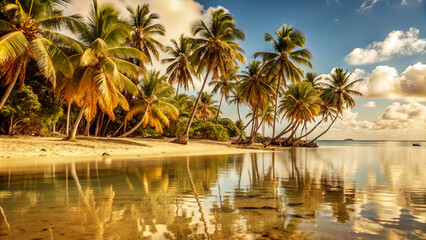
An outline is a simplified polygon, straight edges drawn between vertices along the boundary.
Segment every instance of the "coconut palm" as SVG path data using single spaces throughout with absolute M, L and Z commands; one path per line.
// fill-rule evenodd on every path
M 74 33 L 83 27 L 77 15 L 71 16 L 62 16 L 62 9 L 67 1 L 57 0 L 5 0 L 0 3 L 0 34 L 5 34 L 0 39 L 0 87 L 8 86 L 0 100 L 0 108 L 4 105 L 14 86 L 18 81 L 20 91 L 24 85 L 26 68 L 28 61 L 33 60 L 39 69 L 41 75 L 55 87 L 57 78 L 61 74 L 67 77 L 71 77 L 73 73 L 73 67 L 65 54 L 60 47 L 66 47 L 75 51 L 82 51 L 81 46 L 73 39 L 55 31 L 65 26 Z
M 306 81 L 291 85 L 290 85 L 288 89 L 285 94 L 285 98 L 280 101 L 279 109 L 279 113 L 283 113 L 285 118 L 292 125 L 290 139 L 291 139 L 294 134 L 299 126 L 303 123 L 307 123 L 313 121 L 315 121 L 315 117 L 320 114 L 322 101 L 320 91 L 314 88 L 310 82 L 304 82 Z M 285 130 L 276 136 L 272 141 L 273 141 L 284 135 L 289 130 Z
M 313 72 L 307 72 L 305 76 L 305 77 L 304 81 L 309 82 L 311 83 L 314 88 L 319 89 L 321 86 L 321 82 L 319 81 L 321 81 L 320 77 L 318 77 L 317 73 Z
M 351 96 L 362 96 L 361 93 L 353 89 L 354 85 L 363 79 L 359 79 L 352 81 L 350 80 L 351 75 L 347 70 L 345 71 L 341 68 L 336 68 L 331 75 L 331 76 L 326 78 L 323 84 L 322 95 L 323 100 L 327 105 L 332 107 L 336 109 L 337 111 L 332 122 L 330 124 L 328 128 L 314 139 L 312 139 L 310 143 L 314 143 L 317 139 L 324 135 L 331 127 L 337 119 L 339 115 L 342 115 L 344 110 L 352 108 L 355 106 L 355 101 Z
M 172 96 L 174 92 L 172 86 L 165 82 L 167 78 L 164 76 L 160 76 L 160 71 L 151 71 L 143 77 L 140 86 L 140 94 L 137 99 L 133 102 L 132 106 L 126 115 L 124 121 L 128 121 L 141 112 L 143 115 L 141 119 L 132 129 L 121 135 L 118 137 L 125 137 L 137 130 L 140 126 L 145 127 L 149 124 L 157 131 L 161 133 L 164 131 L 162 125 L 169 126 L 169 117 L 175 119 L 178 117 L 179 113 L 178 109 L 173 104 Z
M 240 87 L 241 95 L 245 102 L 251 107 L 253 115 L 252 116 L 252 133 L 249 139 L 249 143 L 253 143 L 258 127 L 256 119 L 258 119 L 259 109 L 261 109 L 268 104 L 271 98 L 271 94 L 275 95 L 274 91 L 271 87 L 266 81 L 264 76 L 261 70 L 261 62 L 254 60 L 246 67 L 247 71 L 243 71 L 239 77 L 241 78 Z
M 131 25 L 133 29 L 131 40 L 132 46 L 142 51 L 147 57 L 147 62 L 152 64 L 152 55 L 154 55 L 155 59 L 159 60 L 159 51 L 156 49 L 162 49 L 163 45 L 154 37 L 159 36 L 165 36 L 165 27 L 159 23 L 155 23 L 159 20 L 159 15 L 155 13 L 150 12 L 149 4 L 143 4 L 141 7 L 139 4 L 135 10 L 129 7 L 128 10 L 131 16 Z M 141 64 L 140 60 L 138 65 L 142 65 Z
M 166 71 L 169 76 L 168 80 L 170 84 L 177 84 L 176 93 L 176 97 L 178 94 L 179 87 L 183 87 L 187 92 L 191 85 L 194 89 L 194 85 L 192 76 L 195 72 L 192 64 L 189 59 L 193 49 L 192 41 L 191 38 L 184 37 L 183 33 L 179 39 L 178 43 L 175 39 L 171 40 L 172 46 L 165 47 L 165 52 L 172 56 L 161 61 L 164 64 L 170 63 Z
M 218 9 L 211 13 L 209 21 L 205 22 L 201 19 L 194 23 L 192 27 L 192 32 L 194 36 L 193 43 L 198 47 L 194 50 L 193 57 L 193 61 L 196 65 L 198 75 L 203 71 L 205 71 L 205 75 L 202 86 L 189 119 L 187 127 L 183 135 L 178 137 L 175 142 L 182 144 L 187 144 L 188 140 L 188 134 L 204 88 L 210 73 L 213 73 L 213 79 L 218 79 L 220 74 L 226 76 L 226 69 L 233 69 L 236 64 L 236 61 L 244 62 L 243 50 L 236 40 L 244 40 L 245 38 L 244 32 L 237 27 L 232 15 L 223 9 Z
M 81 107 L 80 113 L 68 138 L 74 141 L 78 126 L 84 112 L 87 122 L 90 123 L 96 115 L 98 107 L 109 116 L 110 120 L 116 120 L 113 111 L 119 104 L 125 110 L 130 109 L 127 100 L 121 92 L 125 90 L 135 95 L 139 92 L 130 78 L 137 79 L 144 69 L 127 60 L 130 58 L 135 59 L 145 60 L 146 56 L 136 48 L 130 47 L 124 45 L 127 38 L 130 37 L 130 26 L 125 22 L 119 19 L 117 10 L 111 5 L 98 5 L 96 0 L 94 0 L 90 15 L 87 21 L 87 27 L 80 33 L 83 43 L 87 44 L 87 48 L 83 53 L 74 55 L 70 57 L 71 60 L 76 67 L 76 72 L 65 90 L 65 98 Z M 66 91 L 68 89 L 73 89 L 73 91 Z
M 231 93 L 235 91 L 236 82 L 235 84 L 236 78 L 235 71 L 231 72 L 233 73 L 228 73 L 228 75 L 221 75 L 219 79 L 217 80 L 212 80 L 209 84 L 209 86 L 213 86 L 214 87 L 212 91 L 212 93 L 220 93 L 221 97 L 216 117 L 216 124 L 218 121 L 219 114 L 223 99 L 228 103 L 230 96 Z
M 235 87 L 234 91 L 230 92 L 232 93 L 230 97 L 229 103 L 234 104 L 237 106 L 237 112 L 239 120 L 243 120 L 241 118 L 239 106 L 244 103 L 244 100 L 241 95 L 240 84 L 238 81 L 235 86 Z
M 170 119 L 170 135 L 174 136 L 176 137 L 180 131 L 185 129 L 182 129 L 182 125 L 189 117 L 191 113 L 192 107 L 194 103 L 195 99 L 191 97 L 186 94 L 177 94 L 173 99 L 173 105 L 175 106 L 179 113 L 179 115 L 177 119 Z
M 254 57 L 261 56 L 264 63 L 264 67 L 267 71 L 267 76 L 275 81 L 276 81 L 275 110 L 273 129 L 273 137 L 274 139 L 276 121 L 278 114 L 277 110 L 278 108 L 278 103 L 279 91 L 281 87 L 281 79 L 285 88 L 287 84 L 287 80 L 294 82 L 300 81 L 303 77 L 303 70 L 299 68 L 296 64 L 305 65 L 312 68 L 310 61 L 312 58 L 311 52 L 307 49 L 299 49 L 304 47 L 306 43 L 306 38 L 303 32 L 285 24 L 275 32 L 278 38 L 274 39 L 272 35 L 265 33 L 265 41 L 272 42 L 274 52 L 261 52 L 255 53 Z
M 201 94 L 201 98 L 199 104 L 197 108 L 196 114 L 197 118 L 202 118 L 206 123 L 206 119 L 213 116 L 215 114 L 219 111 L 218 106 L 216 105 L 214 105 L 218 102 L 213 100 L 213 95 L 204 92 L 204 93 Z

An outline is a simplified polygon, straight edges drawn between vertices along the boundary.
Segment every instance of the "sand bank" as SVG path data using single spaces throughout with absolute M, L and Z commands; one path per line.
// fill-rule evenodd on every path
M 113 158 L 126 158 L 130 157 L 137 158 L 197 155 L 228 154 L 232 154 L 252 152 L 258 152 L 262 150 L 240 148 L 227 142 L 217 142 L 206 140 L 192 140 L 186 145 L 182 145 L 171 143 L 171 139 L 124 138 L 81 137 L 75 142 L 64 141 L 61 137 L 4 136 L 0 136 L 0 160 L 11 159 L 34 159 L 35 157 L 48 158 L 82 157 L 85 158 L 101 157 L 104 152 L 108 153 Z

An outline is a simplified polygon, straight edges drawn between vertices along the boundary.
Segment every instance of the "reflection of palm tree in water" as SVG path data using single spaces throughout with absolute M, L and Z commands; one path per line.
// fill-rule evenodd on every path
M 92 195 L 91 197 L 88 192 L 84 194 L 78 177 L 76 172 L 75 165 L 75 161 L 71 165 L 71 174 L 74 179 L 76 183 L 77 189 L 81 198 L 83 199 L 83 202 L 86 208 L 88 213 L 87 226 L 95 229 L 87 229 L 88 234 L 93 233 L 94 235 L 94 239 L 103 239 L 104 229 L 104 225 L 110 220 L 112 208 L 113 198 L 114 200 L 115 193 L 112 188 L 112 186 L 110 186 L 108 195 L 106 199 L 107 199 L 106 203 L 98 209 L 95 209 L 95 202 Z
M 192 189 L 193 192 L 197 202 L 198 208 L 199 206 L 199 211 L 201 215 L 201 221 L 203 222 L 204 226 L 204 230 L 207 237 L 207 239 L 211 239 L 209 234 L 208 231 L 207 223 L 204 217 L 204 214 L 201 202 L 200 202 L 198 193 L 195 186 L 190 170 L 189 165 L 189 157 L 187 157 L 187 162 L 186 166 L 189 179 Z

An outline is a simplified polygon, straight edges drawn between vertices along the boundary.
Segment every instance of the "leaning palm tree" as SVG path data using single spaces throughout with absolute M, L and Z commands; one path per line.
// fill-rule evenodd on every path
M 226 75 L 221 75 L 219 79 L 220 80 L 212 80 L 209 84 L 209 86 L 214 86 L 212 93 L 220 93 L 221 97 L 216 117 L 216 124 L 218 121 L 218 119 L 223 99 L 227 102 L 228 102 L 231 93 L 235 91 L 236 82 L 235 84 L 236 78 L 235 71 L 232 72 L 225 76 Z
M 0 39 L 0 87 L 8 86 L 0 100 L 0 109 L 4 105 L 12 90 L 18 81 L 19 87 L 21 91 L 25 80 L 25 73 L 27 64 L 30 60 L 34 61 L 40 70 L 40 74 L 46 78 L 52 85 L 55 89 L 57 76 L 61 74 L 67 77 L 73 76 L 73 67 L 65 54 L 60 47 L 82 52 L 81 46 L 73 39 L 55 31 L 65 26 L 74 33 L 83 27 L 77 15 L 71 16 L 62 16 L 62 9 L 67 1 L 57 0 L 5 0 L 0 3 L 0 34 L 5 34 Z
M 163 133 L 163 125 L 169 126 L 169 121 L 168 117 L 175 119 L 178 117 L 179 113 L 178 109 L 174 106 L 172 97 L 173 93 L 173 88 L 169 84 L 165 82 L 166 78 L 165 76 L 160 76 L 160 71 L 151 71 L 143 77 L 140 87 L 140 96 L 133 103 L 131 108 L 125 117 L 124 121 L 128 121 L 141 112 L 143 115 L 141 119 L 132 129 L 121 135 L 118 137 L 125 137 L 137 130 L 140 126 L 144 127 L 148 125 L 148 124 L 155 128 L 158 132 Z
M 353 89 L 354 85 L 363 79 L 359 79 L 352 81 L 350 80 L 351 74 L 341 68 L 336 68 L 331 75 L 331 76 L 326 78 L 324 84 L 323 82 L 324 87 L 322 90 L 322 97 L 327 105 L 334 107 L 338 111 L 335 115 L 333 120 L 325 131 L 310 141 L 311 145 L 319 138 L 325 134 L 331 127 L 337 119 L 339 115 L 342 115 L 344 110 L 355 106 L 355 101 L 352 97 L 352 95 L 357 96 L 362 96 L 361 93 Z
M 296 64 L 305 65 L 312 68 L 311 61 L 312 57 L 311 52 L 307 49 L 299 49 L 304 47 L 306 43 L 306 38 L 303 32 L 285 24 L 275 32 L 278 38 L 274 39 L 272 35 L 265 33 L 265 41 L 269 41 L 272 42 L 274 52 L 261 52 L 255 53 L 254 57 L 261 56 L 264 63 L 264 67 L 267 71 L 267 76 L 275 81 L 276 81 L 275 110 L 273 129 L 273 139 L 275 136 L 275 127 L 278 114 L 277 110 L 278 108 L 278 103 L 279 91 L 281 87 L 281 79 L 285 88 L 287 84 L 287 80 L 294 82 L 300 81 L 303 77 L 303 70 L 299 68 Z
M 206 119 L 210 117 L 211 117 L 218 112 L 219 112 L 218 106 L 216 105 L 214 105 L 218 102 L 213 100 L 213 96 L 214 95 L 203 92 L 205 93 L 202 93 L 201 98 L 199 104 L 197 108 L 196 114 L 197 118 L 202 118 L 206 123 Z
M 239 77 L 241 78 L 240 87 L 241 95 L 245 102 L 251 107 L 252 111 L 252 128 L 251 135 L 248 142 L 250 144 L 254 142 L 257 131 L 259 127 L 257 123 L 259 111 L 262 107 L 267 105 L 271 98 L 271 95 L 275 95 L 274 91 L 271 87 L 266 81 L 262 73 L 261 68 L 261 62 L 254 60 L 246 67 L 248 71 L 243 71 Z
M 211 13 L 209 21 L 205 22 L 201 19 L 194 23 L 192 27 L 192 32 L 194 36 L 193 43 L 198 47 L 194 50 L 193 57 L 193 62 L 196 63 L 198 76 L 202 71 L 205 71 L 205 75 L 204 80 L 190 117 L 185 131 L 183 135 L 178 137 L 175 141 L 176 143 L 187 144 L 189 131 L 202 94 L 206 83 L 210 73 L 213 73 L 213 79 L 219 79 L 219 74 L 227 76 L 226 69 L 234 68 L 236 61 L 245 62 L 245 57 L 241 54 L 244 52 L 240 45 L 235 40 L 244 40 L 245 36 L 242 30 L 237 27 L 232 15 L 223 9 L 218 9 Z
M 183 87 L 187 92 L 191 85 L 193 89 L 194 87 L 192 76 L 195 72 L 194 68 L 189 58 L 193 50 L 192 39 L 186 37 L 182 34 L 179 39 L 178 43 L 175 39 L 171 40 L 172 46 L 165 47 L 165 52 L 172 56 L 161 61 L 164 64 L 170 63 L 166 71 L 169 76 L 168 80 L 170 84 L 177 84 L 176 91 L 176 97 L 178 94 L 179 87 Z
M 139 92 L 130 78 L 137 79 L 144 69 L 127 60 L 130 58 L 135 59 L 145 60 L 146 56 L 139 50 L 125 45 L 126 40 L 130 35 L 130 26 L 118 18 L 118 11 L 111 5 L 105 5 L 99 6 L 96 0 L 94 0 L 92 8 L 87 23 L 87 27 L 80 33 L 83 43 L 87 44 L 87 48 L 83 53 L 74 55 L 70 57 L 71 60 L 76 67 L 76 72 L 68 85 L 76 86 L 67 96 L 68 91 L 65 92 L 65 98 L 81 107 L 81 110 L 74 125 L 72 130 L 67 139 L 74 140 L 80 120 L 84 114 L 88 123 L 90 123 L 96 115 L 98 108 L 107 114 L 111 120 L 116 120 L 113 111 L 119 104 L 125 110 L 130 109 L 127 100 L 121 92 L 125 90 L 135 95 Z
M 321 108 L 322 100 L 320 96 L 320 91 L 314 88 L 311 83 L 307 82 L 301 82 L 292 85 L 291 84 L 285 94 L 285 98 L 280 102 L 279 108 L 279 112 L 284 114 L 284 116 L 290 124 L 291 126 L 289 129 L 285 130 L 280 133 L 274 138 L 270 141 L 275 141 L 286 133 L 286 132 L 291 131 L 291 133 L 288 139 L 293 142 L 300 139 L 292 139 L 297 129 L 301 124 L 310 122 L 315 121 L 315 117 L 320 114 Z
M 159 53 L 158 49 L 162 49 L 163 45 L 154 37 L 159 36 L 165 36 L 165 27 L 159 23 L 155 23 L 159 20 L 159 15 L 155 13 L 150 12 L 149 4 L 143 4 L 141 7 L 139 4 L 135 10 L 129 7 L 128 10 L 131 16 L 131 25 L 133 29 L 131 40 L 132 46 L 142 51 L 147 57 L 147 62 L 152 64 L 152 58 L 151 53 L 159 61 Z M 141 65 L 142 61 L 137 64 Z

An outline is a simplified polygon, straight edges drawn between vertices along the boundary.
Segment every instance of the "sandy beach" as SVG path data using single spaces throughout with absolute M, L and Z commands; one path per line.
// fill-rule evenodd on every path
M 79 137 L 76 142 L 65 141 L 60 137 L 3 136 L 0 136 L 0 159 L 27 159 L 36 157 L 49 158 L 78 157 L 86 158 L 101 157 L 103 153 L 108 153 L 113 158 L 127 158 L 129 157 L 142 158 L 195 155 L 230 154 L 253 152 L 257 152 L 262 150 L 240 148 L 227 142 L 218 142 L 206 140 L 192 140 L 186 145 L 182 145 L 171 143 L 171 139 L 123 138 L 82 137 Z

